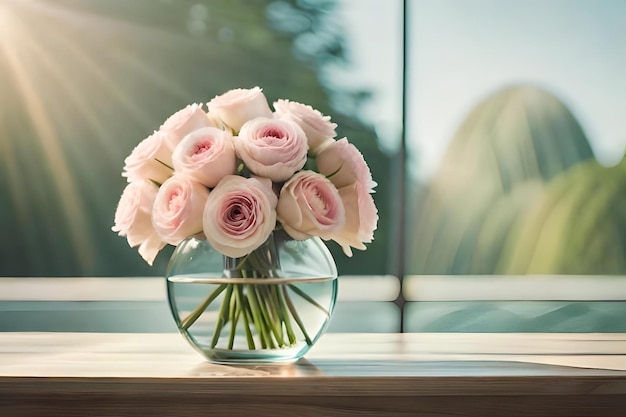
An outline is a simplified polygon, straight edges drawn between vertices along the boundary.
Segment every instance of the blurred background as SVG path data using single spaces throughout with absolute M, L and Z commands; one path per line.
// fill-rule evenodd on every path
M 0 277 L 91 277 L 162 276 L 172 247 L 162 251 L 152 268 L 111 229 L 116 205 L 126 181 L 120 176 L 125 156 L 172 113 L 190 103 L 205 102 L 231 88 L 261 86 L 271 102 L 281 97 L 309 104 L 338 122 L 338 137 L 346 137 L 362 151 L 378 184 L 374 197 L 380 213 L 379 227 L 368 250 L 347 259 L 333 243 L 328 243 L 342 276 L 394 276 L 404 279 L 404 291 L 396 290 L 396 316 L 406 297 L 406 330 L 421 331 L 593 330 L 624 331 L 624 292 L 611 301 L 562 300 L 559 292 L 540 295 L 545 282 L 536 285 L 537 300 L 522 303 L 506 291 L 461 302 L 448 295 L 459 291 L 456 279 L 469 280 L 476 277 L 528 277 L 562 275 L 585 279 L 601 276 L 608 293 L 617 293 L 607 277 L 617 283 L 626 273 L 626 82 L 626 2 L 619 0 L 273 0 L 1 0 L 0 11 Z M 424 287 L 413 285 L 417 278 L 452 276 L 442 294 L 421 303 Z M 492 294 L 493 281 L 486 281 L 484 294 Z M 364 295 L 375 287 L 360 286 Z

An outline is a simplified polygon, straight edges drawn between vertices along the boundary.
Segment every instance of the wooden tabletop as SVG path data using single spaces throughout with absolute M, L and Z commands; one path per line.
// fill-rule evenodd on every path
M 208 363 L 177 334 L 17 333 L 0 333 L 0 416 L 106 416 L 270 415 L 275 416 L 409 416 L 516 416 L 571 416 L 575 415 L 626 416 L 626 334 L 483 334 L 436 333 L 378 334 L 326 334 L 305 358 L 293 364 L 269 366 L 227 366 Z

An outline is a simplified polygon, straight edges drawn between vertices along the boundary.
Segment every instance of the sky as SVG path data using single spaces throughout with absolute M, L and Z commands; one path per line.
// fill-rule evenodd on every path
M 419 180 L 427 180 L 435 171 L 455 131 L 474 106 L 491 93 L 515 83 L 530 82 L 546 88 L 560 99 L 575 115 L 585 131 L 597 159 L 605 165 L 614 165 L 623 158 L 626 143 L 626 0 L 533 0 L 517 1 L 487 0 L 408 0 L 407 143 L 410 154 L 410 173 Z M 402 35 L 401 31 L 402 5 L 401 0 L 342 0 L 342 9 L 347 25 L 348 40 L 353 46 L 354 65 L 346 82 L 371 86 L 376 98 L 361 117 L 373 123 L 379 131 L 383 148 L 396 149 L 400 127 Z

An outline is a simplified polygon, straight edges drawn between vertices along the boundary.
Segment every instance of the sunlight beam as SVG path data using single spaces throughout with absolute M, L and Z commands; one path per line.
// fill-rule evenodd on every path
M 86 217 L 78 193 L 76 184 L 68 168 L 67 162 L 63 154 L 61 145 L 53 125 L 37 92 L 28 76 L 28 69 L 21 61 L 17 51 L 18 45 L 11 41 L 11 37 L 1 36 L 0 42 L 9 66 L 9 74 L 14 79 L 16 87 L 20 91 L 36 130 L 43 155 L 48 163 L 52 174 L 51 178 L 59 194 L 59 199 L 74 249 L 78 255 L 77 258 L 82 267 L 86 269 L 93 263 L 94 255 L 94 249 L 89 237 Z M 27 31 L 14 24 L 11 27 L 11 34 L 18 36 L 27 36 Z

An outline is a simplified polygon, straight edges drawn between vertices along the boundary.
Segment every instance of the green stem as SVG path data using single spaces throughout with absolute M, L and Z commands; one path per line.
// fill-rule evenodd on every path
M 269 307 L 274 321 L 275 326 L 281 331 L 281 336 L 283 336 L 283 340 L 285 339 L 283 331 L 283 326 L 284 316 L 283 312 L 285 308 L 284 304 L 281 304 L 281 300 L 277 297 L 276 292 L 277 285 L 268 285 L 263 287 L 264 296 Z
M 276 306 L 280 306 L 278 310 L 282 321 L 284 323 L 288 338 L 291 345 L 293 345 L 296 343 L 297 339 L 292 327 L 291 322 L 288 311 L 286 309 L 286 303 L 283 294 L 281 290 L 282 286 L 273 286 L 273 297 L 277 302 Z
M 302 332 L 307 344 L 310 346 L 313 344 L 307 332 L 305 327 L 298 314 L 296 309 L 291 300 L 287 292 L 287 287 L 282 287 L 285 301 L 288 308 L 291 314 Z
M 250 320 L 251 312 L 250 307 L 245 298 L 243 294 L 243 286 L 239 285 L 237 287 L 236 298 L 238 303 L 241 307 L 241 315 L 243 316 L 244 328 L 249 349 L 252 350 L 256 349 L 252 333 L 250 329 Z
M 237 301 L 238 297 L 235 291 L 235 297 L 231 297 L 229 316 L 231 321 L 231 327 L 228 344 L 228 349 L 233 349 L 236 332 L 237 325 L 242 309 Z
M 262 348 L 268 348 L 272 342 L 270 336 L 269 338 L 267 332 L 269 331 L 265 328 L 263 319 L 259 310 L 259 308 L 255 298 L 253 286 L 254 285 L 248 284 L 246 286 L 247 295 L 247 299 L 250 304 L 254 322 L 258 334 L 260 339 Z
M 243 266 L 250 257 L 253 252 L 246 254 L 244 257 L 240 258 L 240 259 L 238 263 L 235 267 L 236 270 L 242 270 L 242 268 Z M 242 277 L 245 277 L 245 273 L 244 276 Z M 244 272 L 243 270 L 242 272 Z
M 274 335 L 275 339 L 279 346 L 284 346 L 285 344 L 284 340 L 282 336 L 282 330 L 277 326 L 273 316 L 271 310 L 273 306 L 272 300 L 268 298 L 264 291 L 266 286 L 262 285 L 255 285 L 255 292 L 258 302 L 260 306 L 260 310 L 265 322 Z
M 203 302 L 196 307 L 181 323 L 181 327 L 186 330 L 193 324 L 208 307 L 224 290 L 228 286 L 225 284 L 221 284 L 203 300 Z
M 168 164 L 164 162 L 157 158 L 154 158 L 157 162 L 168 168 L 173 171 L 174 171 L 174 168 Z
M 330 317 L 330 313 L 321 305 L 307 294 L 295 285 L 293 284 L 288 284 L 290 289 L 292 290 L 307 301 L 322 311 L 329 319 Z
M 234 284 L 228 284 L 226 289 L 226 293 L 222 304 L 220 310 L 219 315 L 213 335 L 211 344 L 211 348 L 215 348 L 218 342 L 220 335 L 221 331 L 227 320 L 226 319 Z

